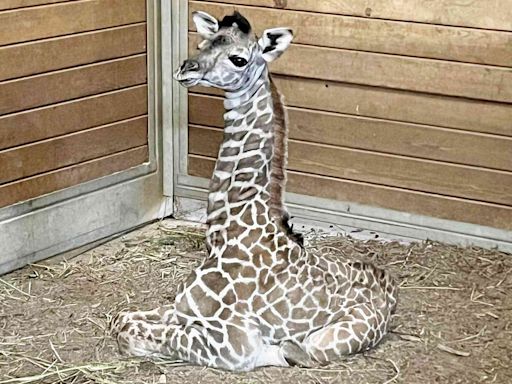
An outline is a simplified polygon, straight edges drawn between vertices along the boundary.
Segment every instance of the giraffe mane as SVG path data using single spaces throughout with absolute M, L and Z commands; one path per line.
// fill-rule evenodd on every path
M 240 31 L 246 34 L 250 33 L 252 28 L 248 20 L 242 15 L 238 11 L 234 11 L 233 15 L 226 15 L 219 24 L 219 28 L 231 28 L 235 23 Z
M 271 217 L 275 218 L 280 226 L 288 236 L 291 239 L 302 246 L 304 241 L 302 235 L 294 232 L 293 227 L 289 222 L 290 217 L 284 205 L 284 196 L 286 181 L 287 150 L 288 130 L 288 125 L 287 114 L 284 107 L 283 97 L 277 88 L 272 78 L 269 73 L 270 84 L 274 114 L 272 123 L 274 135 L 274 152 L 271 165 L 270 198 L 269 208 Z

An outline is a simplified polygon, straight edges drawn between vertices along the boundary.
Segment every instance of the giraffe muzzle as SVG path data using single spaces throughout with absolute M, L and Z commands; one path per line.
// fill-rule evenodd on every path
M 200 66 L 198 62 L 194 60 L 185 60 L 181 66 L 176 70 L 174 74 L 174 78 L 178 81 L 184 86 L 189 87 L 197 84 L 202 78 L 202 74 L 199 72 Z

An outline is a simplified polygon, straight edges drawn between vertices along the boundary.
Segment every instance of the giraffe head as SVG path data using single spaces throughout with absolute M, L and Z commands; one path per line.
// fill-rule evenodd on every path
M 279 57 L 289 45 L 293 37 L 291 29 L 285 28 L 276 28 L 265 30 L 261 38 L 257 39 L 251 31 L 251 25 L 241 14 L 235 11 L 233 15 L 226 16 L 220 21 L 205 12 L 193 12 L 193 19 L 198 32 L 203 39 L 198 46 L 199 52 L 193 57 L 186 60 L 174 74 L 175 79 L 187 87 L 197 85 L 210 86 L 233 92 L 243 88 L 253 81 L 269 63 Z

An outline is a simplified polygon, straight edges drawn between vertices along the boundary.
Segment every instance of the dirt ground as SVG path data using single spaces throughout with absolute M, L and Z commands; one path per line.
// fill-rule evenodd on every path
M 512 255 L 476 248 L 464 249 L 431 242 L 404 244 L 371 240 L 364 241 L 342 236 L 328 237 L 315 231 L 307 235 L 310 245 L 332 252 L 372 261 L 391 270 L 401 284 L 399 308 L 393 322 L 392 331 L 376 349 L 319 369 L 289 369 L 267 368 L 244 374 L 235 374 L 173 362 L 122 358 L 117 351 L 115 343 L 106 330 L 109 319 L 120 309 L 132 306 L 147 310 L 173 300 L 177 285 L 204 256 L 202 229 L 196 226 L 178 226 L 170 219 L 133 232 L 70 260 L 55 259 L 31 265 L 0 278 L 0 383 L 161 383 L 469 383 L 512 383 Z

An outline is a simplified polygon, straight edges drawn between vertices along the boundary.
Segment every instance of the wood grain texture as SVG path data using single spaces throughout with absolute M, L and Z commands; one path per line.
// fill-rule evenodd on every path
M 342 83 L 316 81 L 287 77 L 280 77 L 275 80 L 280 90 L 285 96 L 285 104 L 293 106 L 372 117 L 444 127 L 453 128 L 512 136 L 512 105 L 507 104 L 417 93 L 374 87 L 361 86 Z
M 119 59 L 38 75 L 0 83 L 0 115 L 51 104 L 63 101 L 145 83 L 147 78 L 146 67 L 146 54 Z
M 366 85 L 376 86 L 420 92 L 512 103 L 512 68 L 496 67 L 390 55 L 292 44 L 279 60 L 274 61 L 271 65 L 271 71 L 276 74 Z M 189 52 L 194 52 L 200 39 L 197 33 L 190 32 L 189 37 Z
M 19 8 L 34 6 L 46 5 L 70 1 L 72 0 L 2 0 L 0 3 L 0 10 L 10 10 L 14 9 Z
M 433 160 L 505 170 L 512 170 L 512 138 L 482 134 L 404 123 L 393 122 L 382 120 L 292 108 L 290 112 L 290 122 L 292 129 L 292 138 L 299 140 L 348 147 Z
M 55 4 L 46 6 L 24 8 L 12 11 L 0 12 L 0 46 L 10 44 L 87 31 L 134 23 L 144 22 L 146 18 L 146 0 L 82 0 Z
M 54 139 L 50 139 L 6 150 L 0 152 L 0 184 L 16 180 L 107 155 L 117 152 L 147 144 L 147 134 L 148 122 L 146 116 L 135 118 L 71 134 Z
M 189 125 L 188 134 L 188 154 L 197 155 L 208 157 L 217 158 L 218 156 L 220 144 L 222 143 L 223 137 L 223 130 L 209 127 Z
M 310 11 L 343 15 L 350 15 L 367 18 L 398 20 L 445 25 L 463 26 L 487 29 L 512 30 L 512 7 L 509 0 L 480 0 L 464 1 L 442 0 L 431 1 L 417 0 L 367 0 L 361 1 L 343 0 L 219 0 L 215 2 L 235 4 L 261 6 L 280 9 Z
M 305 195 L 321 197 L 334 200 L 361 204 L 445 219 L 504 229 L 508 230 L 512 229 L 512 208 L 505 206 L 463 199 L 442 196 L 359 182 L 296 172 L 288 170 L 287 174 L 288 180 L 287 191 Z M 188 170 L 190 175 L 207 178 L 211 177 L 216 159 L 199 156 L 189 155 L 188 160 Z
M 512 205 L 512 173 L 423 160 L 391 155 L 379 154 L 371 152 L 292 141 L 290 145 L 289 156 L 289 169 L 309 173 L 372 183 L 420 191 L 508 205 Z
M 0 207 L 7 206 L 19 202 L 24 201 L 95 179 L 128 169 L 146 162 L 148 158 L 148 146 L 142 146 L 74 165 L 2 185 L 0 185 Z
M 74 100 L 37 109 L 25 111 L 0 117 L 0 149 L 4 149 L 78 131 L 142 115 L 147 114 L 147 85 L 142 85 L 135 87 Z
M 190 15 L 189 28 L 196 30 L 190 14 L 194 11 L 204 11 L 219 19 L 237 9 L 251 22 L 257 35 L 261 35 L 265 29 L 283 25 L 294 30 L 294 43 L 326 47 L 374 52 L 484 64 L 508 66 L 512 63 L 512 33 L 508 32 L 438 26 L 433 25 L 341 16 L 253 7 L 239 6 L 190 1 L 189 6 Z
M 445 195 L 508 205 L 512 205 L 512 173 L 399 156 L 328 145 L 311 143 L 294 140 L 289 140 L 289 155 L 288 170 L 346 179 L 425 192 Z M 216 157 L 218 152 L 215 148 L 219 146 L 222 140 L 222 130 L 194 126 L 189 128 L 189 153 L 205 156 Z
M 389 121 L 385 120 L 289 107 L 289 137 L 297 140 L 334 145 L 427 159 L 506 170 L 512 170 L 512 138 L 447 129 L 415 124 Z M 203 126 L 224 127 L 224 122 L 222 116 L 224 112 L 223 101 L 220 97 L 189 94 L 189 123 Z
M 133 25 L 55 38 L 33 42 L 0 47 L 0 81 L 25 76 L 106 60 L 142 53 L 146 51 L 146 23 Z

